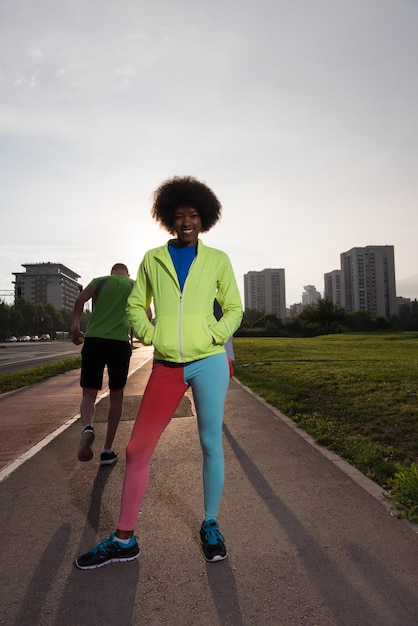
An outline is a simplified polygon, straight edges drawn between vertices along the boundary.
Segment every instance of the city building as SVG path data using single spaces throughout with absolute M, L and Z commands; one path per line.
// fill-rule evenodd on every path
M 405 306 L 410 307 L 411 305 L 411 298 L 407 298 L 398 296 L 396 298 L 396 304 L 397 314 L 399 315 L 401 308 Z
M 390 245 L 357 247 L 341 254 L 341 272 L 342 306 L 349 313 L 361 310 L 367 311 L 374 317 L 387 317 L 397 314 L 394 254 L 394 247 Z
M 341 270 L 334 270 L 324 274 L 324 298 L 331 301 L 335 305 L 341 307 L 342 305 L 341 277 Z
M 304 286 L 304 292 L 302 295 L 302 305 L 305 306 L 311 305 L 315 303 L 321 298 L 321 294 L 317 291 L 315 286 L 311 285 L 306 285 L 308 286 Z
M 292 305 L 290 305 L 288 312 L 289 310 L 289 317 L 291 318 L 295 318 L 299 316 L 302 312 L 304 307 L 301 303 L 296 303 Z
M 50 304 L 57 310 L 67 309 L 72 310 L 74 303 L 82 288 L 78 282 L 79 275 L 64 265 L 59 263 L 46 262 L 45 263 L 21 264 L 27 270 L 24 272 L 12 272 L 15 277 L 14 286 L 15 300 L 20 297 L 24 298 L 34 303 L 39 303 Z
M 286 316 L 285 283 L 285 269 L 270 269 L 259 271 L 251 271 L 244 275 L 244 304 L 246 310 L 256 310 L 274 314 L 284 321 Z

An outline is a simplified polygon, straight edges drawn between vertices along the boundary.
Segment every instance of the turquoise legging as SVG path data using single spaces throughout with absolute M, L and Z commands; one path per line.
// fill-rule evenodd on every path
M 146 387 L 126 451 L 126 467 L 123 485 L 118 529 L 126 531 L 134 530 L 140 508 L 148 486 L 150 469 L 150 460 L 161 435 L 173 416 L 186 390 L 191 386 L 196 408 L 199 437 L 203 455 L 203 482 L 205 519 L 216 519 L 223 489 L 224 477 L 224 460 L 222 440 L 222 428 L 224 405 L 229 383 L 229 366 L 226 354 L 222 353 L 183 365 L 172 366 L 154 361 L 152 372 Z

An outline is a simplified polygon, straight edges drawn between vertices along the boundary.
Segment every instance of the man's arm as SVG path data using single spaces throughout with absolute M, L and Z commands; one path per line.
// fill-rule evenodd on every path
M 79 295 L 75 301 L 73 310 L 71 330 L 72 340 L 75 345 L 79 345 L 83 342 L 84 336 L 80 329 L 80 322 L 81 318 L 84 308 L 84 304 L 95 294 L 95 289 L 90 283 Z

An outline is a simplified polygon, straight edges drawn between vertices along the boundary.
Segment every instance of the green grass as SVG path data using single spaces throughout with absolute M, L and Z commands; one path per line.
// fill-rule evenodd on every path
M 234 345 L 236 360 L 236 376 L 246 385 L 293 420 L 319 443 L 333 450 L 379 484 L 393 493 L 404 512 L 411 521 L 418 521 L 418 333 L 350 334 L 331 335 L 305 339 L 295 338 L 235 338 Z
M 50 378 L 74 369 L 81 368 L 81 356 L 62 360 L 57 362 L 8 374 L 0 374 L 0 394 L 27 386 Z

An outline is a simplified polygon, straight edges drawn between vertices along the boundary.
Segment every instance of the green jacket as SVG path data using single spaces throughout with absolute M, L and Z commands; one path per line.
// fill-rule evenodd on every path
M 199 239 L 197 251 L 181 293 L 176 272 L 168 250 L 168 244 L 148 251 L 145 255 L 139 268 L 135 284 L 128 299 L 126 312 L 137 336 L 142 343 L 154 346 L 154 358 L 177 363 L 186 363 L 226 351 L 223 346 L 239 327 L 241 322 L 243 313 L 240 295 L 229 258 L 224 252 L 205 246 Z M 214 299 L 216 298 L 223 309 L 223 316 L 218 322 L 213 313 Z M 153 298 L 155 318 L 154 324 L 149 322 L 146 312 Z

